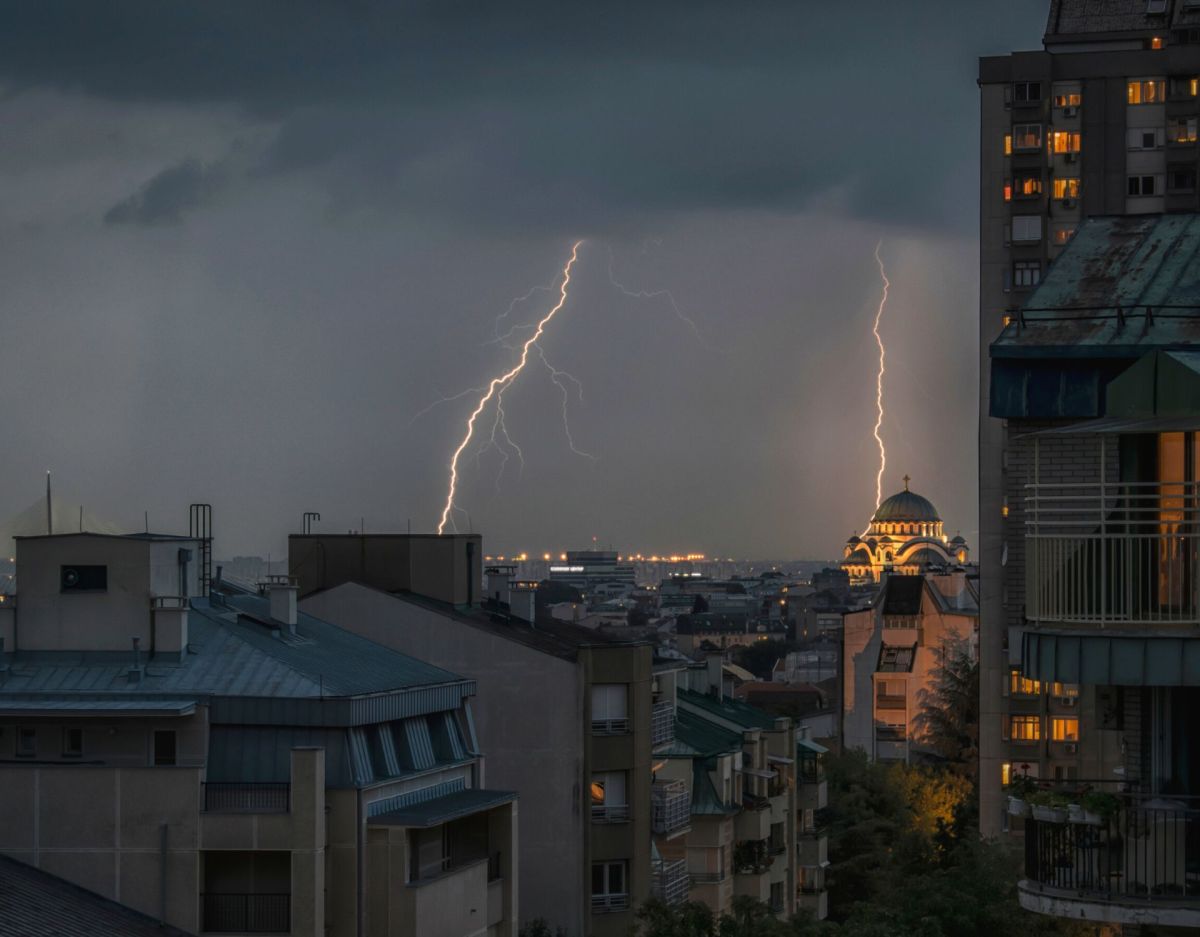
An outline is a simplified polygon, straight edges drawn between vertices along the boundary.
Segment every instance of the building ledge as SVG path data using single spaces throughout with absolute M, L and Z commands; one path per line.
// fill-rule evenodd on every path
M 1022 878 L 1018 885 L 1019 904 L 1027 910 L 1046 915 L 1074 920 L 1102 923 L 1200 928 L 1200 900 L 1165 900 L 1141 901 L 1130 897 L 1114 900 L 1043 885 Z

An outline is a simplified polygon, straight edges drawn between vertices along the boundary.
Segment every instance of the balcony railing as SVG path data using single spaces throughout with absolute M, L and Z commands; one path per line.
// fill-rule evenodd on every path
M 629 894 L 602 894 L 591 896 L 591 913 L 609 913 L 627 910 L 630 905 Z
M 612 719 L 593 719 L 591 723 L 592 735 L 622 735 L 628 733 L 628 718 L 614 718 Z
M 602 823 L 616 823 L 627 822 L 630 818 L 629 805 L 592 805 L 591 810 L 591 818 L 593 822 Z
M 1026 485 L 1025 512 L 1026 542 L 1026 615 L 1033 622 L 1097 625 L 1200 625 L 1200 486 L 1196 483 L 1102 483 L 1038 483 Z
M 876 703 L 877 709 L 902 710 L 906 707 L 906 697 L 902 695 L 879 694 L 876 698 Z
M 675 708 L 672 702 L 668 701 L 653 703 L 651 735 L 652 745 L 656 747 L 671 743 L 674 739 L 674 730 Z
M 210 812 L 277 813 L 287 813 L 290 808 L 290 783 L 243 783 L 205 782 L 204 787 L 204 811 Z
M 1196 798 L 1154 797 L 1123 795 L 1121 809 L 1108 818 L 1092 817 L 1092 822 L 1053 822 L 1030 818 L 1025 821 L 1025 872 L 1028 883 L 1063 890 L 1082 897 L 1133 904 L 1196 902 L 1200 905 L 1200 809 Z
M 905 725 L 876 725 L 876 739 L 884 741 L 904 741 L 907 736 L 907 730 Z
M 655 781 L 652 786 L 651 803 L 652 831 L 656 834 L 668 834 L 687 827 L 690 821 L 690 792 L 681 780 Z
M 203 913 L 202 930 L 212 933 L 288 933 L 290 929 L 290 894 L 204 893 L 202 897 Z
M 653 870 L 652 892 L 655 897 L 667 904 L 672 905 L 685 903 L 688 899 L 689 891 L 689 878 L 685 858 L 671 861 L 659 860 L 652 862 Z
M 716 884 L 726 881 L 728 877 L 728 871 L 691 871 L 689 874 L 691 881 L 696 884 Z

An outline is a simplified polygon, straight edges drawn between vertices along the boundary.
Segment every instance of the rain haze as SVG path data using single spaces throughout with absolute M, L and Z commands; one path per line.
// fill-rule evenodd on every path
M 186 530 L 188 502 L 212 502 L 218 554 L 281 552 L 304 511 L 320 511 L 322 531 L 434 530 L 446 496 L 447 466 L 476 396 L 430 406 L 506 371 L 517 359 L 495 336 L 545 315 L 574 242 L 583 239 L 566 303 L 540 343 L 567 396 L 537 355 L 503 398 L 510 444 L 464 450 L 454 523 L 482 533 L 488 550 L 560 550 L 598 542 L 629 551 L 684 550 L 736 556 L 829 557 L 869 517 L 876 491 L 874 319 L 881 285 L 873 254 L 878 242 L 892 286 L 881 329 L 887 348 L 884 495 L 905 475 L 937 505 L 948 527 L 974 540 L 976 514 L 978 55 L 1038 46 L 1045 0 L 976 6 L 959 2 L 534 4 L 393 3 L 64 3 L 8 4 L 0 42 L 0 213 L 6 437 L 0 514 L 15 515 L 40 495 L 48 467 L 63 495 L 131 529 Z M 485 410 L 477 431 L 490 436 L 495 414 Z

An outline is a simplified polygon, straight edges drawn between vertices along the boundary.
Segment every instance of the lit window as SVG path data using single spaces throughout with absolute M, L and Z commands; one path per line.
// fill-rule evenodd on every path
M 1005 202 L 1011 201 L 1012 197 L 1012 187 L 1011 183 L 1005 183 L 1003 191 L 1003 197 Z
M 1015 741 L 1036 741 L 1040 739 L 1040 717 L 1036 715 L 1009 715 L 1009 738 Z
M 626 775 L 624 771 L 593 773 L 590 789 L 592 819 L 596 821 L 618 821 L 627 820 L 629 816 L 626 794 Z
M 1078 742 L 1078 717 L 1053 717 L 1051 721 L 1051 737 L 1052 741 L 1069 742 Z
M 1167 140 L 1174 144 L 1193 144 L 1197 142 L 1197 127 L 1198 119 L 1194 116 L 1184 118 L 1174 118 L 1167 121 Z
M 1004 155 L 1006 156 L 1011 155 L 1013 147 L 1013 139 L 1012 134 L 1004 134 Z
M 1024 677 L 1019 670 L 1013 669 L 1010 675 L 1010 691 L 1012 695 L 1017 695 L 1032 696 L 1040 694 L 1041 690 L 1041 686 L 1039 681 Z
M 1040 282 L 1040 261 L 1019 261 L 1014 263 L 1013 283 L 1016 288 L 1027 288 L 1035 286 Z
M 1065 245 L 1074 235 L 1076 228 L 1072 225 L 1055 225 L 1053 231 L 1052 240 L 1055 245 Z
M 1164 99 L 1164 79 L 1151 79 L 1149 80 L 1132 80 L 1127 83 L 1127 102 L 1131 105 L 1135 105 L 1161 103 Z
M 1053 180 L 1053 197 L 1056 199 L 1075 199 L 1079 197 L 1080 179 L 1076 177 L 1060 177 Z
M 1012 145 L 1014 150 L 1036 150 L 1041 148 L 1042 136 L 1042 128 L 1040 124 L 1015 124 L 1012 129 Z
M 1132 197 L 1139 197 L 1154 196 L 1158 190 L 1155 175 L 1137 175 L 1128 177 L 1127 182 L 1128 186 L 1127 191 L 1128 195 Z
M 1169 99 L 1178 100 L 1197 97 L 1198 81 L 1196 77 L 1173 77 L 1168 80 L 1167 90 Z
M 1077 153 L 1081 151 L 1081 133 L 1077 131 L 1054 131 L 1051 136 L 1051 148 L 1053 152 L 1058 154 Z
M 1068 698 L 1077 698 L 1079 695 L 1079 688 L 1078 684 L 1069 683 L 1053 682 L 1050 688 L 1050 695 L 1057 697 Z
M 1081 105 L 1081 93 L 1077 92 L 1055 94 L 1053 102 L 1055 108 L 1078 107 Z
M 1011 763 L 1001 763 L 1001 780 L 1002 786 L 1008 786 L 1011 782 L 1011 778 L 1012 774 L 1011 769 Z
M 1041 226 L 1042 220 L 1040 215 L 1019 215 L 1012 218 L 1012 241 L 1017 242 L 1035 242 L 1041 239 Z
M 1164 41 L 1162 37 L 1153 37 L 1150 41 L 1150 48 L 1154 50 L 1159 50 L 1164 48 Z
M 1042 191 L 1042 180 L 1040 176 L 1028 175 L 1023 176 L 1017 176 L 1014 180 L 1014 193 L 1017 198 L 1032 198 L 1041 195 Z
M 1012 97 L 1015 104 L 1024 104 L 1037 103 L 1041 101 L 1041 85 L 1037 82 L 1015 82 Z

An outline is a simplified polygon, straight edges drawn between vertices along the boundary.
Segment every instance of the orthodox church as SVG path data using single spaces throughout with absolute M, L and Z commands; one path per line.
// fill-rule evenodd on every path
M 969 549 L 966 541 L 960 536 L 948 539 L 943 532 L 943 523 L 934 505 L 926 498 L 909 490 L 910 477 L 905 475 L 903 490 L 883 500 L 877 508 L 865 533 L 861 536 L 852 536 L 846 543 L 841 568 L 848 572 L 852 586 L 880 581 L 883 571 L 904 575 L 918 575 L 932 568 L 967 564 Z

